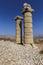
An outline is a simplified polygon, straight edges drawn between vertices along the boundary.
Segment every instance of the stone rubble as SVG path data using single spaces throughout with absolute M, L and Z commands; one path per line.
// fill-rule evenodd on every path
M 33 48 L 30 46 L 28 45 L 30 44 L 25 45 L 25 46 L 17 44 L 15 44 L 14 42 L 6 41 L 2 41 L 4 40 L 0 41 L 0 65 L 43 65 L 43 54 L 39 54 L 39 48 Z

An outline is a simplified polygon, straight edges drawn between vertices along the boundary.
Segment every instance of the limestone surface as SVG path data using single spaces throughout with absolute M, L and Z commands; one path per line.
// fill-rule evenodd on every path
M 32 20 L 32 14 L 33 10 L 29 4 L 25 3 L 24 2 L 23 10 L 24 22 L 24 42 L 25 44 L 29 44 L 32 43 L 33 45 L 33 33 Z
M 16 25 L 16 43 L 21 43 L 22 39 L 21 41 L 21 35 L 22 37 L 21 32 L 22 34 L 21 29 L 21 24 L 22 26 L 21 22 L 23 18 L 24 17 L 18 16 L 15 17 Z
M 0 65 L 43 65 L 43 54 L 39 54 L 39 49 L 37 48 L 32 48 L 31 45 L 25 44 L 27 45 L 22 46 L 24 45 L 15 44 L 14 42 L 6 41 L 2 41 L 4 40 L 0 41 Z

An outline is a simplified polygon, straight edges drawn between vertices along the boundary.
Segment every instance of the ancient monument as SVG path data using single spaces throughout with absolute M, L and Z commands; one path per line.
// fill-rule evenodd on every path
M 22 10 L 23 17 L 19 16 L 18 15 L 15 19 L 16 23 L 16 43 L 22 43 L 22 31 L 21 26 L 21 22 L 24 16 L 24 44 L 33 44 L 33 36 L 32 23 L 32 13 L 35 11 L 31 8 L 30 4 L 24 3 L 23 8 L 23 12 Z
M 24 3 L 23 9 L 24 21 L 24 43 L 27 44 L 33 43 L 33 36 L 32 23 L 32 12 L 33 12 L 35 11 L 31 8 L 30 4 Z
M 16 43 L 22 43 L 22 27 L 21 29 L 22 23 L 21 25 L 23 17 L 19 16 L 17 16 L 15 17 L 16 25 Z

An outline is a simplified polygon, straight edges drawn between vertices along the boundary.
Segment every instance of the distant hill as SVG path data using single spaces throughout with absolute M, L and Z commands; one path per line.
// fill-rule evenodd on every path
M 6 41 L 6 40 L 10 41 L 15 42 L 15 37 L 3 35 L 0 35 L 0 40 L 2 40 Z
M 43 43 L 43 36 L 37 36 L 39 37 L 35 37 L 34 40 L 35 43 Z
M 16 42 L 16 38 L 13 36 L 12 36 L 0 35 L 0 40 L 8 41 L 15 42 Z M 34 38 L 34 43 L 41 44 L 39 43 L 43 43 L 43 37 L 40 36 L 39 38 L 39 36 Z M 24 43 L 24 39 L 23 37 L 23 41 Z

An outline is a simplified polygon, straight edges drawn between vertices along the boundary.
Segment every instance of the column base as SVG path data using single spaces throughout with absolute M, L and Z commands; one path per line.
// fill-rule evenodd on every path
M 33 43 L 29 43 L 27 44 L 23 44 L 29 46 L 31 48 L 35 48 L 33 49 L 39 48 Z

